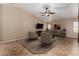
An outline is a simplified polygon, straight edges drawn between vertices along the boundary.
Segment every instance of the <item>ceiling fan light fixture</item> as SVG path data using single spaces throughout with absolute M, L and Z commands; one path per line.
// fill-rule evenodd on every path
M 47 16 L 50 14 L 45 14 Z
M 44 15 L 49 16 L 51 14 L 55 14 L 55 13 L 50 6 L 51 5 L 44 5 L 43 7 L 44 9 L 41 13 L 43 17 Z

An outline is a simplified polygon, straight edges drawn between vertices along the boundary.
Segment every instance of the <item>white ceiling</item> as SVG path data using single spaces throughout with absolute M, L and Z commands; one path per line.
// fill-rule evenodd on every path
M 22 8 L 23 9 L 24 9 L 29 12 L 33 15 L 42 20 L 46 21 L 50 21 L 64 19 L 73 18 L 78 16 L 78 4 L 76 3 L 19 3 L 15 4 L 9 4 L 11 5 Z M 47 4 L 51 6 L 51 7 L 55 12 L 56 13 L 50 16 L 51 17 L 45 16 L 41 16 L 40 13 L 43 9 L 43 6 Z

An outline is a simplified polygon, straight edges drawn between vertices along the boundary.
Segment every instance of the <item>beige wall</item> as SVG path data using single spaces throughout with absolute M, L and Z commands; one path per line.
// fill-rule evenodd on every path
M 7 5 L 3 5 L 2 8 L 2 41 L 13 40 L 18 38 L 22 39 L 20 38 L 28 38 L 28 32 L 31 31 L 35 31 L 36 29 L 35 28 L 35 24 L 38 22 L 40 22 L 40 20 L 31 15 L 27 12 L 26 11 L 19 8 L 18 8 L 11 6 Z
M 78 34 L 73 32 L 73 23 L 74 21 L 78 21 L 78 19 L 77 18 L 74 18 L 70 19 L 61 20 L 53 21 L 52 23 L 52 27 L 54 23 L 55 24 L 56 23 L 61 25 L 61 28 L 65 28 L 66 29 L 67 37 L 69 37 L 78 38 Z
M 0 42 L 1 40 L 1 4 L 0 6 Z
M 1 40 L 2 35 L 1 32 L 1 4 L 0 6 L 0 42 Z

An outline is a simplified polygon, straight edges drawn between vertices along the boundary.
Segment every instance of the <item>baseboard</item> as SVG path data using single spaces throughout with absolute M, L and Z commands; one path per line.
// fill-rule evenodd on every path
M 22 39 L 28 39 L 26 38 L 14 38 L 16 39 L 5 41 L 1 41 L 0 43 L 5 43 L 14 41 Z
M 65 37 L 68 38 L 78 39 L 79 38 L 69 37 Z

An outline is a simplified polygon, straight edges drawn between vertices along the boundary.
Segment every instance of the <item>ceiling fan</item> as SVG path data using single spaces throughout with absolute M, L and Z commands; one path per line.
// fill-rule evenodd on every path
M 44 7 L 45 11 L 44 9 L 41 13 L 40 12 L 41 16 L 47 15 L 45 16 L 49 16 L 51 14 L 55 14 L 55 12 L 53 12 L 51 8 L 47 7 Z

